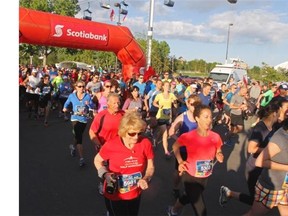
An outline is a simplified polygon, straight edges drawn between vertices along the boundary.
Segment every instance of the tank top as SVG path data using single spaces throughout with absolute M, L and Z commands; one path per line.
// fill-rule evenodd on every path
M 99 100 L 98 111 L 98 113 L 103 110 L 107 109 L 107 99 L 101 92 L 101 96 Z
M 187 112 L 186 110 L 183 114 L 183 122 L 180 128 L 179 129 L 180 135 L 184 133 L 188 132 L 197 128 L 197 122 L 193 122 L 189 120 L 187 113 Z

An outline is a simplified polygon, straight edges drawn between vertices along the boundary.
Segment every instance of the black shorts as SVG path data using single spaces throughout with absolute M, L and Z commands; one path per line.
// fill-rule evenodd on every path
M 157 119 L 157 122 L 158 126 L 165 125 L 169 126 L 170 124 L 170 120 L 168 119 Z
M 244 126 L 244 119 L 242 114 L 240 115 L 236 115 L 231 113 L 230 115 L 231 119 L 231 125 L 235 126 L 238 125 Z

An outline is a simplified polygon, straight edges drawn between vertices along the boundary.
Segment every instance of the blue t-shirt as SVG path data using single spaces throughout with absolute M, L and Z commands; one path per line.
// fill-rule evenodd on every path
M 210 95 L 204 96 L 205 95 L 201 92 L 199 95 L 200 98 L 203 105 L 205 105 L 209 106 L 211 101 L 211 96 Z

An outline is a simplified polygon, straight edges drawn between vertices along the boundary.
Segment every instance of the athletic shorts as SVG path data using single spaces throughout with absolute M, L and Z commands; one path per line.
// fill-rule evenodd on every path
M 168 119 L 157 119 L 157 122 L 158 126 L 165 125 L 169 126 L 170 124 L 170 120 Z
M 254 199 L 256 202 L 260 202 L 266 207 L 270 209 L 279 205 L 288 205 L 288 189 L 282 190 L 270 190 L 266 188 L 265 188 L 258 182 L 256 183 L 255 190 L 255 195 Z
M 244 126 L 244 119 L 241 113 L 241 115 L 235 115 L 231 113 L 230 115 L 231 121 L 231 125 L 236 126 L 236 125 L 240 125 Z

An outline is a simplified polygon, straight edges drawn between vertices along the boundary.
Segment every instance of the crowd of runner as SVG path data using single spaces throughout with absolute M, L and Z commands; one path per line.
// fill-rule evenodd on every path
M 229 82 L 218 85 L 212 78 L 198 78 L 189 83 L 185 82 L 180 76 L 175 77 L 168 72 L 152 75 L 148 78 L 141 74 L 125 81 L 121 72 L 90 71 L 76 68 L 70 69 L 47 66 L 43 68 L 31 68 L 24 65 L 19 65 L 19 95 L 28 110 L 28 118 L 43 119 L 44 126 L 49 126 L 49 114 L 51 110 L 58 112 L 58 117 L 72 122 L 73 135 L 75 142 L 69 146 L 72 157 L 79 156 L 79 166 L 83 167 L 85 163 L 82 144 L 84 130 L 88 122 L 92 121 L 89 131 L 89 136 L 95 147 L 95 165 L 100 179 L 99 192 L 104 195 L 106 206 L 110 216 L 115 215 L 119 212 L 123 215 L 137 215 L 140 202 L 139 197 L 134 193 L 133 197 L 126 195 L 113 195 L 107 190 L 109 181 L 115 182 L 115 169 L 118 173 L 118 178 L 127 178 L 127 182 L 134 181 L 131 187 L 137 185 L 142 190 L 147 189 L 154 172 L 153 153 L 147 146 L 147 142 L 155 148 L 162 144 L 164 158 L 169 159 L 174 155 L 176 159 L 173 191 L 177 202 L 168 208 L 167 215 L 178 215 L 184 205 L 190 203 L 196 215 L 208 215 L 203 198 L 203 191 L 212 172 L 215 161 L 222 163 L 224 159 L 221 149 L 223 145 L 232 145 L 231 140 L 244 130 L 244 121 L 253 116 L 258 116 L 257 120 L 251 125 L 253 129 L 248 141 L 246 175 L 249 194 L 234 191 L 227 186 L 221 186 L 220 191 L 219 204 L 224 207 L 232 197 L 252 206 L 247 215 L 260 215 L 277 206 L 281 215 L 285 215 L 288 211 L 288 124 L 287 120 L 288 100 L 288 87 L 286 83 L 263 83 L 259 80 L 241 81 L 235 83 L 232 77 Z M 116 139 L 118 144 L 122 141 L 131 154 L 136 154 L 135 143 L 143 143 L 143 154 L 147 154 L 148 164 L 148 169 L 136 170 L 139 175 L 131 175 L 133 169 L 121 170 L 114 166 L 123 166 L 109 157 L 116 151 L 107 147 L 101 148 L 112 139 Z M 133 213 L 125 212 L 127 208 L 121 208 L 124 204 L 133 209 Z M 123 186 L 121 194 L 124 190 L 129 193 L 133 190 Z M 134 129 L 131 122 L 135 121 L 139 126 Z M 181 182 L 183 182 L 184 192 L 181 192 Z M 168 144 L 172 138 L 173 146 Z M 142 142 L 142 137 L 149 138 Z M 124 150 L 119 146 L 119 153 Z M 118 204 L 121 199 L 124 203 Z

